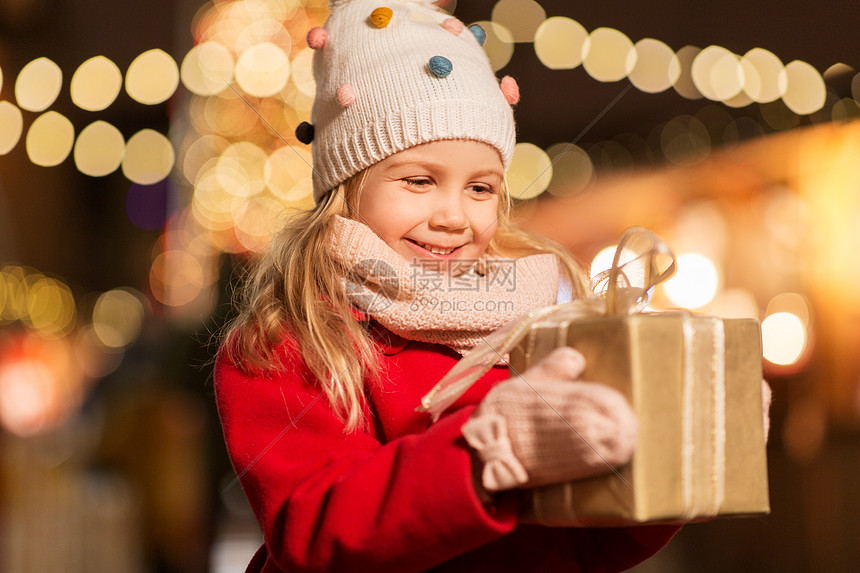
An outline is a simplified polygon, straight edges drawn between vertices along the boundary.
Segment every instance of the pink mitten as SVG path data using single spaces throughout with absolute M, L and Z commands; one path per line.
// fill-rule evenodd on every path
M 769 414 L 772 398 L 772 390 L 766 381 L 762 380 L 761 388 L 762 394 L 762 406 L 763 426 L 765 443 L 767 443 L 768 439 L 770 424 L 770 418 Z
M 636 417 L 626 399 L 617 391 L 603 384 L 579 381 L 585 366 L 584 357 L 571 347 L 559 347 L 521 375 L 500 383 L 489 392 L 463 428 L 463 434 L 484 465 L 480 479 L 486 491 L 494 491 L 559 483 L 612 471 L 614 467 L 624 464 L 631 458 L 637 442 L 637 424 Z

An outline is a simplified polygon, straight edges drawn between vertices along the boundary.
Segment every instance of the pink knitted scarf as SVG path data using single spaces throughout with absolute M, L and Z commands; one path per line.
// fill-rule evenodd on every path
M 486 256 L 480 261 L 459 261 L 457 269 L 447 272 L 432 269 L 407 260 L 391 248 L 366 225 L 358 221 L 335 216 L 331 254 L 344 265 L 346 292 L 354 307 L 372 317 L 391 332 L 406 339 L 444 344 L 464 355 L 484 337 L 518 316 L 544 306 L 555 304 L 559 285 L 559 264 L 554 254 L 531 255 L 517 259 L 492 259 Z M 484 273 L 478 274 L 475 268 L 481 268 Z M 506 362 L 507 356 L 499 362 Z

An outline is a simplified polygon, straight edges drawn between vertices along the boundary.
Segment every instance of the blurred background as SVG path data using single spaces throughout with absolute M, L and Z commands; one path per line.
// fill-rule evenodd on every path
M 212 396 L 211 363 L 239 271 L 289 213 L 311 206 L 310 149 L 293 136 L 298 123 L 309 120 L 314 87 L 305 35 L 328 15 L 325 0 L 160 0 L 120 3 L 103 0 L 0 0 L 0 571 L 241 572 L 261 538 L 225 454 Z M 654 305 L 761 320 L 765 373 L 775 392 L 768 452 L 772 514 L 688 526 L 641 571 L 842 571 L 860 565 L 860 263 L 860 44 L 856 43 L 860 5 L 844 0 L 824 5 L 797 0 L 699 4 L 674 0 L 580 4 L 556 0 L 448 1 L 445 9 L 487 31 L 485 47 L 498 73 L 518 80 L 522 98 L 516 109 L 520 139 L 509 175 L 518 221 L 565 244 L 594 274 L 608 267 L 607 257 L 626 226 L 645 225 L 664 237 L 679 257 L 678 275 L 655 292 Z

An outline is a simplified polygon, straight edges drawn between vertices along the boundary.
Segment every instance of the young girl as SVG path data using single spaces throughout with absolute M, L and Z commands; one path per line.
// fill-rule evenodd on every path
M 629 528 L 550 528 L 518 522 L 524 489 L 607 472 L 629 460 L 636 442 L 636 419 L 623 397 L 606 386 L 577 380 L 584 367 L 583 357 L 570 348 L 559 349 L 520 376 L 510 378 L 505 356 L 436 422 L 416 410 L 422 397 L 482 338 L 522 313 L 557 302 L 560 282 L 582 295 L 582 273 L 559 246 L 514 228 L 507 219 L 511 202 L 503 177 L 513 152 L 515 129 L 511 107 L 518 95 L 510 77 L 498 84 L 480 44 L 480 36 L 426 1 L 376 3 L 368 0 L 335 0 L 326 27 L 310 31 L 317 89 L 312 126 L 302 126 L 302 138 L 313 139 L 315 209 L 292 217 L 249 277 L 239 314 L 224 342 L 215 365 L 216 396 L 230 458 L 263 531 L 264 541 L 248 571 L 613 571 L 627 568 L 656 552 L 678 529 L 670 525 Z

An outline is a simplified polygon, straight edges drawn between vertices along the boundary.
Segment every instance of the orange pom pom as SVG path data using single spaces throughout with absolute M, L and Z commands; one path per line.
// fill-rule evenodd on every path
M 393 16 L 393 11 L 387 7 L 380 7 L 375 9 L 374 9 L 370 16 L 370 19 L 374 26 L 378 28 L 385 28 L 389 23 Z
M 354 88 L 349 84 L 343 84 L 336 90 L 336 99 L 341 106 L 347 107 L 353 104 L 356 100 L 356 96 Z

